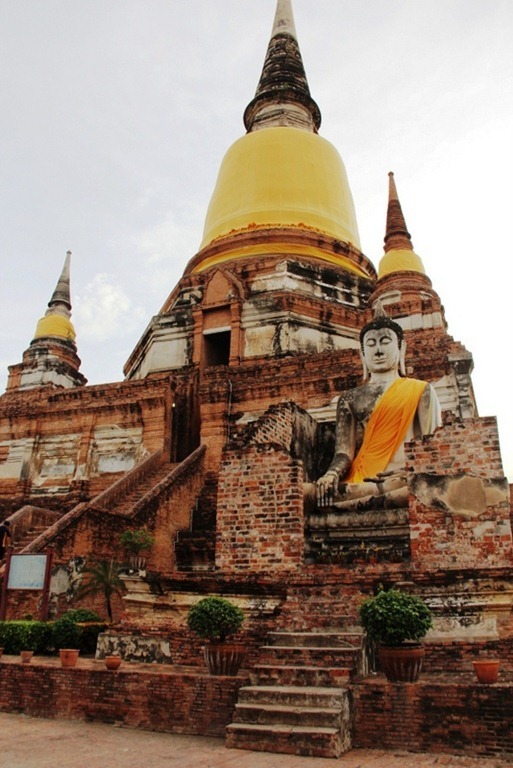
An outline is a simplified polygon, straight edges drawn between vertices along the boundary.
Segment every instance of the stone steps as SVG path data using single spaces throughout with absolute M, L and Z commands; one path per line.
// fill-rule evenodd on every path
M 177 570 L 189 572 L 209 570 L 213 569 L 215 565 L 215 533 L 217 506 L 217 494 L 218 486 L 217 475 L 209 472 L 206 482 L 199 495 L 191 515 L 191 529 L 178 530 L 175 541 L 175 561 Z
M 298 630 L 299 631 L 276 631 L 270 632 L 268 636 L 269 644 L 276 645 L 316 647 L 333 646 L 341 646 L 353 648 L 359 648 L 361 645 L 362 635 L 361 631 L 348 631 L 335 629 L 327 630 L 322 631 L 310 632 Z
M 284 663 L 305 666 L 333 666 L 355 668 L 359 649 L 354 647 L 328 646 L 284 646 L 271 645 L 261 647 L 261 661 L 270 664 L 284 665 Z
M 33 527 L 23 533 L 21 536 L 17 537 L 13 543 L 13 552 L 20 552 L 34 540 L 39 536 L 46 531 L 49 526 L 43 524 L 33 526 Z
M 129 491 L 115 503 L 114 509 L 112 511 L 116 514 L 126 515 L 131 511 L 135 504 L 154 488 L 162 480 L 178 465 L 175 463 L 166 463 L 158 466 L 141 479 L 137 486 Z
M 337 757 L 351 748 L 351 710 L 349 693 L 345 686 L 352 676 L 362 668 L 362 632 L 337 628 L 331 628 L 315 632 L 299 631 L 275 631 L 268 634 L 268 645 L 261 646 L 259 660 L 250 671 L 251 685 L 240 688 L 233 721 L 227 728 L 226 744 L 230 747 L 320 757 Z
M 301 755 L 315 757 L 338 758 L 342 754 L 350 749 L 350 744 L 346 746 L 340 735 L 340 728 L 334 727 L 272 725 L 268 725 L 245 723 L 232 723 L 227 727 L 226 746 L 230 748 L 236 748 L 277 753 Z
M 350 667 L 325 667 L 298 665 L 256 664 L 253 668 L 250 675 L 252 684 L 258 681 L 260 685 L 309 686 L 335 686 L 348 684 L 351 674 Z
M 269 686 L 255 685 L 255 686 L 242 686 L 239 691 L 239 703 L 266 704 L 274 704 L 290 706 L 331 708 L 340 706 L 344 698 L 346 691 L 342 688 L 303 686 Z
M 266 724 L 303 725 L 340 728 L 342 716 L 339 707 L 328 707 L 288 706 L 278 704 L 238 703 L 234 716 L 234 722 Z
M 214 534 L 207 536 L 190 531 L 178 531 L 175 543 L 175 556 L 178 570 L 196 570 L 209 569 L 213 566 L 215 558 L 215 543 Z

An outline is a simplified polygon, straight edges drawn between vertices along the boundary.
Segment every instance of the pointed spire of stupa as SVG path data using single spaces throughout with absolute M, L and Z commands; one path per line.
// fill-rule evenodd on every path
M 34 339 L 50 337 L 63 338 L 74 343 L 75 337 L 75 331 L 70 320 L 71 314 L 70 285 L 70 265 L 71 251 L 67 251 L 63 268 L 55 289 L 48 304 L 48 308 L 44 317 L 39 320 L 35 334 Z
M 385 254 L 379 263 L 378 279 L 393 272 L 412 271 L 425 274 L 423 263 L 419 256 L 414 252 L 410 234 L 407 229 L 398 195 L 393 172 L 389 172 L 389 194 L 386 224 L 386 231 L 384 239 L 384 248 Z
M 277 0 L 277 6 L 272 31 L 271 38 L 279 34 L 287 34 L 293 37 L 297 41 L 297 35 L 293 15 L 291 0 Z
M 389 195 L 386 225 L 385 244 L 384 248 L 385 252 L 396 248 L 413 250 L 410 233 L 408 232 L 398 195 L 393 172 L 389 172 Z
M 244 115 L 244 123 L 248 132 L 269 127 L 288 126 L 316 132 L 321 125 L 321 116 L 319 108 L 311 96 L 296 35 L 291 0 L 277 0 L 277 7 L 271 36 L 262 72 L 255 96 L 246 109 Z
M 58 282 L 48 306 L 51 307 L 58 303 L 65 304 L 71 311 L 70 290 L 70 265 L 71 251 L 67 250 L 66 256 L 63 268 Z
M 75 341 L 76 334 L 71 320 L 70 281 L 70 262 L 71 252 L 68 250 L 60 277 L 48 305 L 45 315 L 38 321 L 35 333 L 29 347 L 24 351 L 22 363 L 10 366 L 7 387 L 9 391 L 31 389 L 48 385 L 60 388 L 66 388 L 84 386 L 88 381 L 80 372 L 81 361 L 77 354 L 77 349 Z

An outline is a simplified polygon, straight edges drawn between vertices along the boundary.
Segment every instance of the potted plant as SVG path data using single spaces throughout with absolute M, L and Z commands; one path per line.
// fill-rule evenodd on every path
M 54 622 L 53 627 L 53 634 L 55 646 L 58 651 L 62 667 L 74 667 L 78 659 L 79 651 L 79 631 L 74 622 L 70 618 L 62 617 Z
M 419 642 L 432 626 L 432 615 L 430 609 L 419 597 L 394 589 L 385 591 L 381 588 L 376 596 L 364 599 L 359 608 L 361 623 L 369 638 L 378 644 L 378 656 L 381 668 L 389 681 L 415 682 L 418 678 L 422 667 L 425 651 Z
M 59 656 L 62 668 L 70 668 L 75 667 L 80 653 L 79 649 L 72 648 L 60 648 L 59 651 Z
M 472 661 L 473 665 L 474 671 L 479 682 L 487 684 L 492 684 L 497 682 L 499 674 L 500 662 L 496 659 L 487 659 L 481 658 Z
M 117 654 L 109 654 L 104 657 L 104 662 L 107 669 L 114 671 L 118 669 L 121 664 L 122 660 L 121 656 Z
M 228 643 L 227 639 L 236 633 L 241 627 L 245 618 L 243 611 L 225 598 L 213 596 L 202 599 L 189 610 L 187 622 L 189 628 L 202 639 L 207 640 L 204 650 L 205 660 L 210 673 L 216 675 L 236 675 L 242 662 L 244 649 L 241 644 Z
M 143 570 L 146 564 L 146 559 L 141 553 L 149 550 L 153 545 L 155 538 L 147 529 L 142 528 L 140 529 L 128 529 L 119 535 L 118 540 L 120 544 L 125 550 L 128 556 L 129 563 L 132 568 L 139 570 Z

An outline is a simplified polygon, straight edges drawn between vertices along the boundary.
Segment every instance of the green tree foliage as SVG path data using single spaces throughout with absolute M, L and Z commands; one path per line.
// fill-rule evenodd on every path
M 62 648 L 73 648 L 78 649 L 83 653 L 90 654 L 95 652 L 96 648 L 98 635 L 104 630 L 106 625 L 96 613 L 87 609 L 75 609 L 67 612 L 53 623 L 53 639 L 55 648 L 58 650 Z
M 225 641 L 227 637 L 236 633 L 241 627 L 245 617 L 243 611 L 226 599 L 218 597 L 208 597 L 201 600 L 190 609 L 187 620 L 188 627 L 202 639 Z
M 124 587 L 123 583 L 120 578 L 123 567 L 112 559 L 110 560 L 100 560 L 86 565 L 82 572 L 83 577 L 77 592 L 77 598 L 81 599 L 90 595 L 94 596 L 99 595 L 103 596 L 108 619 L 111 624 L 113 619 L 112 610 L 112 599 L 114 595 L 123 593 Z
M 133 554 L 138 554 L 143 551 L 151 548 L 154 542 L 154 536 L 146 529 L 128 529 L 119 535 L 118 540 L 121 546 L 127 551 Z
M 393 589 L 386 591 L 380 590 L 376 596 L 364 599 L 359 609 L 361 622 L 368 636 L 373 640 L 385 646 L 398 646 L 408 641 L 417 642 L 422 639 L 432 626 L 432 617 L 430 609 L 419 597 Z
M 47 653 L 52 643 L 52 628 L 50 623 L 44 622 L 25 620 L 11 621 L 0 622 L 0 646 L 3 647 L 6 654 L 18 654 L 23 650 L 31 650 L 37 653 Z

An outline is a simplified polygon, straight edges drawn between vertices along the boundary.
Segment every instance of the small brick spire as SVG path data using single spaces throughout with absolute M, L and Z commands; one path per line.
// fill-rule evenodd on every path
M 316 132 L 321 125 L 321 112 L 311 96 L 297 39 L 292 10 L 291 0 L 278 0 L 272 32 L 262 72 L 255 96 L 244 112 L 244 123 L 248 132 L 263 128 L 281 125 L 295 127 Z
M 409 250 L 413 251 L 413 247 L 410 234 L 407 229 L 404 217 L 399 200 L 393 172 L 389 172 L 389 196 L 386 225 L 386 229 L 384 250 L 387 252 L 393 249 Z

